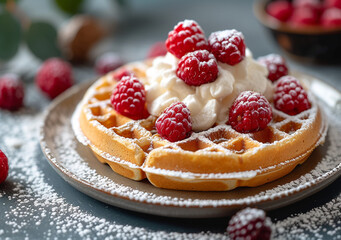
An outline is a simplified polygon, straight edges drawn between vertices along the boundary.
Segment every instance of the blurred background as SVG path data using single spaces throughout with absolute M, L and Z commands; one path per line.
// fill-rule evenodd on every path
M 0 68 L 2 73 L 9 69 L 19 74 L 26 80 L 32 78 L 42 62 L 51 57 L 60 57 L 72 63 L 75 67 L 80 68 L 88 74 L 96 75 L 92 68 L 96 59 L 102 54 L 109 51 L 117 53 L 124 62 L 147 58 L 150 47 L 156 42 L 165 40 L 169 31 L 173 29 L 174 25 L 178 22 L 185 19 L 194 19 L 201 25 L 207 36 L 214 31 L 234 28 L 244 33 L 247 45 L 252 51 L 255 56 L 267 54 L 277 49 L 260 24 L 255 24 L 256 20 L 253 15 L 253 1 L 179 1 L 164 1 L 148 0 L 144 1 L 132 0 L 75 0 L 71 1 L 63 0 L 1 0 L 0 41 Z M 247 15 L 248 19 L 241 17 Z
M 274 52 L 284 54 L 271 36 L 254 15 L 253 8 L 263 7 L 271 1 L 234 0 L 226 1 L 221 0 L 207 1 L 182 0 L 166 1 L 147 0 L 143 1 L 133 0 L 99 0 L 95 1 L 85 0 L 1 0 L 0 11 L 0 73 L 11 71 L 19 74 L 25 81 L 33 78 L 42 62 L 51 57 L 60 57 L 73 64 L 77 75 L 78 69 L 86 73 L 88 80 L 96 75 L 95 62 L 104 52 L 115 52 L 121 63 L 147 58 L 151 47 L 156 41 L 165 41 L 168 33 L 177 22 L 186 19 L 194 19 L 200 24 L 207 36 L 214 31 L 235 28 L 244 34 L 247 46 L 256 57 Z M 306 9 L 311 8 L 311 4 L 317 2 L 322 5 L 325 1 L 313 0 L 297 0 L 295 1 L 286 1 L 293 5 L 299 3 Z M 271 21 L 268 25 L 264 19 L 264 14 L 255 11 L 263 24 L 269 29 L 276 29 L 281 23 Z M 306 64 L 306 61 L 298 61 L 296 58 L 294 63 L 299 69 L 301 64 Z M 301 26 L 303 30 L 314 24 L 308 23 Z M 323 72 L 328 70 L 328 64 L 319 69 Z M 289 41 L 282 36 L 281 42 L 287 43 Z M 320 45 L 318 51 L 326 51 Z M 337 0 L 326 0 L 325 2 L 337 2 Z M 336 37 L 336 41 L 340 41 L 340 34 Z M 306 65 L 304 69 L 309 69 L 310 65 Z M 303 43 L 308 43 L 305 37 Z M 339 24 L 338 32 L 341 32 Z M 76 75 L 76 81 L 80 80 Z M 292 65 L 291 59 L 288 64 Z M 279 29 L 281 33 L 284 29 Z

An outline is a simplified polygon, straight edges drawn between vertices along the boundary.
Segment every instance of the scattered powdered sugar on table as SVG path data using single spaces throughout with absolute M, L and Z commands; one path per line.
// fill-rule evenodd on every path
M 228 239 L 225 233 L 213 233 L 209 232 L 189 233 L 158 231 L 122 224 L 115 221 L 99 217 L 94 213 L 83 210 L 78 206 L 69 203 L 68 199 L 58 194 L 49 181 L 49 176 L 46 176 L 40 162 L 46 160 L 41 157 L 39 142 L 39 129 L 42 118 L 42 113 L 23 110 L 17 113 L 11 113 L 0 111 L 0 146 L 9 158 L 10 164 L 10 170 L 8 179 L 5 184 L 0 186 L 0 207 L 1 211 L 0 230 L 0 239 L 12 238 L 35 239 L 38 235 L 32 236 L 32 224 L 44 234 L 38 236 L 45 239 L 66 238 L 70 236 L 86 239 L 97 239 L 101 238 L 114 239 L 221 239 Z M 339 240 L 341 235 L 340 222 L 341 193 L 337 196 L 329 202 L 307 212 L 291 216 L 283 220 L 275 221 L 274 239 L 288 239 L 292 238 L 299 239 L 314 238 L 318 239 L 322 236 L 328 236 Z M 331 122 L 330 130 L 327 137 L 330 142 L 330 149 L 325 157 L 327 161 L 323 161 L 313 175 L 321 174 L 329 168 L 333 158 L 340 159 L 341 137 L 341 122 L 335 118 Z M 81 177 L 91 180 L 95 180 L 105 187 L 119 187 L 108 184 L 109 180 L 102 176 L 98 176 L 95 171 L 84 163 L 76 163 L 72 155 L 67 157 L 68 170 L 77 173 Z M 68 146 L 76 144 L 71 133 L 58 135 L 58 144 Z M 123 187 L 119 189 L 111 189 L 117 191 L 130 191 Z M 53 132 L 58 133 L 64 127 L 57 127 Z M 61 124 L 70 119 L 61 117 Z M 152 199 L 156 196 L 142 196 L 147 199 Z M 309 182 L 309 176 L 303 176 Z M 168 199 L 162 199 L 166 204 Z M 326 231 L 328 227 L 333 230 Z M 279 191 L 277 188 L 272 191 Z
M 39 157 L 39 128 L 42 118 L 41 114 L 37 114 L 31 115 L 24 112 L 13 115 L 6 112 L 0 112 L 0 132 L 2 133 L 0 137 L 1 147 L 8 157 L 10 161 L 10 173 L 7 181 L 0 189 L 0 201 L 5 210 L 1 212 L 0 231 L 0 239 L 13 238 L 31 238 L 27 228 L 32 224 L 38 227 L 43 223 L 49 222 L 49 226 L 44 231 L 44 235 L 38 236 L 45 239 L 52 238 L 59 238 L 64 236 L 77 235 L 81 238 L 88 239 L 105 238 L 112 239 L 131 239 L 140 237 L 146 239 L 162 239 L 166 238 L 173 239 L 188 237 L 192 239 L 209 239 L 207 238 L 219 239 L 225 236 L 223 234 L 201 233 L 186 234 L 173 232 L 155 231 L 151 231 L 147 229 L 125 225 L 116 224 L 115 222 L 100 218 L 95 215 L 82 210 L 77 206 L 68 203 L 66 199 L 58 195 L 52 187 L 47 182 L 47 177 L 40 167 L 39 161 L 46 160 Z M 12 141 L 4 140 L 6 136 L 11 136 Z M 22 143 L 18 147 L 18 142 Z
M 287 240 L 288 239 L 310 239 L 314 238 L 319 239 L 332 239 L 341 239 L 341 220 L 340 216 L 341 204 L 341 195 L 329 202 L 322 206 L 313 209 L 305 213 L 295 215 L 281 221 L 278 221 L 275 225 L 276 230 L 275 237 L 285 236 Z M 326 226 L 331 226 L 332 230 L 327 230 Z

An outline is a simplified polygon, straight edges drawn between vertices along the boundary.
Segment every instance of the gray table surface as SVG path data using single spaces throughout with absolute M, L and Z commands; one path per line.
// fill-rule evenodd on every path
M 180 238 L 185 239 L 213 238 L 217 239 L 227 237 L 224 233 L 229 218 L 207 219 L 177 219 L 147 215 L 112 207 L 91 198 L 76 190 L 62 179 L 49 165 L 39 147 L 38 130 L 37 126 L 26 126 L 24 121 L 34 122 L 34 119 L 41 120 L 41 113 L 50 102 L 39 94 L 33 83 L 33 75 L 40 63 L 23 49 L 8 66 L 11 70 L 19 72 L 23 75 L 27 88 L 25 108 L 16 113 L 0 112 L 0 146 L 10 158 L 10 172 L 7 181 L 0 186 L 0 239 L 45 239 L 49 238 L 70 239 L 103 239 L 124 239 L 139 238 L 144 239 Z M 245 35 L 246 43 L 256 57 L 274 52 L 282 53 L 270 37 L 256 20 L 252 11 L 252 1 L 241 0 L 225 1 L 149 1 L 130 1 L 132 7 L 120 11 L 94 6 L 90 9 L 95 14 L 103 10 L 103 17 L 111 17 L 111 11 L 118 23 L 114 36 L 106 41 L 101 48 L 118 52 L 128 61 L 143 59 L 146 55 L 149 47 L 153 42 L 165 39 L 169 30 L 179 21 L 185 19 L 194 19 L 200 24 L 207 34 L 214 31 L 233 28 L 240 30 Z M 267 212 L 273 221 L 283 221 L 295 215 L 308 212 L 316 208 L 325 207 L 331 202 L 340 200 L 341 180 L 340 178 L 329 186 L 308 198 L 289 206 Z M 312 74 L 341 91 L 341 65 L 319 65 L 299 63 L 289 60 L 290 68 Z M 340 226 L 341 214 L 339 213 L 331 218 L 330 224 L 311 230 L 301 229 L 296 237 L 300 239 L 308 238 L 339 239 L 341 234 Z M 51 11 L 51 4 L 47 1 L 22 1 L 21 6 L 34 18 L 48 18 L 57 24 L 61 24 L 66 16 Z M 96 76 L 92 68 L 88 66 L 76 66 L 74 70 L 77 83 L 91 79 Z M 23 133 L 23 141 L 28 141 L 29 146 L 15 144 L 21 130 Z M 278 239 L 286 239 L 287 233 L 282 231 L 276 235 Z M 38 5 L 47 11 L 36 11 Z M 98 3 L 105 5 L 106 1 L 98 1 Z

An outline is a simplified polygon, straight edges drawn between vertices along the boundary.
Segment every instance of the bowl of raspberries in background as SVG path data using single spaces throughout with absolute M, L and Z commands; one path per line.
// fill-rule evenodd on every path
M 341 0 L 256 0 L 254 7 L 254 12 L 257 18 L 270 33 L 282 49 L 290 56 L 297 60 L 307 61 L 311 62 L 332 64 L 341 62 Z

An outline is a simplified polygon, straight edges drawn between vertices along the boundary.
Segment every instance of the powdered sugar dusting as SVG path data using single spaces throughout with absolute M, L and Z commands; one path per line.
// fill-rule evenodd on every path
M 193 20 L 191 20 L 185 19 L 182 23 L 183 28 L 187 28 L 192 26 L 193 25 L 199 26 L 197 27 L 202 31 L 197 22 Z M 180 23 L 181 25 L 181 22 L 177 24 L 178 27 Z
M 215 41 L 215 38 L 214 40 L 213 35 L 219 43 L 220 42 L 227 41 L 230 37 L 234 38 L 236 36 L 241 38 L 244 39 L 244 37 L 242 33 L 234 29 L 230 29 L 232 30 L 226 30 L 214 32 L 212 35 L 212 37 L 210 35 L 209 40 L 211 45 L 213 45 Z M 232 38 L 231 41 L 232 42 L 233 42 Z

